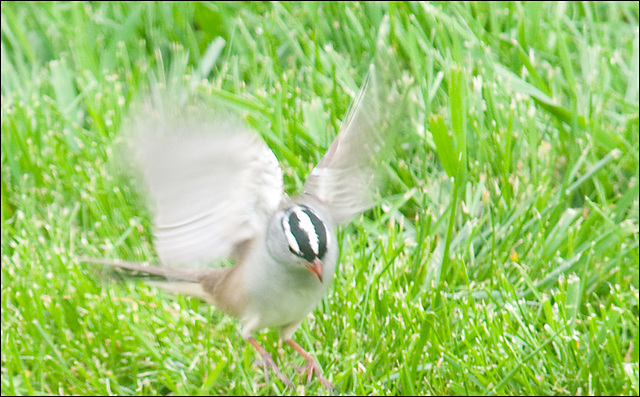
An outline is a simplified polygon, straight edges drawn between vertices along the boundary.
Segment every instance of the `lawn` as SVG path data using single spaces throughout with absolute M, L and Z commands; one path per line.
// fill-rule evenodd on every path
M 176 79 L 240 113 L 271 147 L 283 168 L 287 194 L 300 193 L 308 173 L 327 150 L 373 59 L 387 58 L 394 84 L 405 91 L 398 145 L 383 163 L 384 184 L 379 204 L 339 230 L 340 268 L 327 295 L 293 337 L 316 357 L 337 394 L 639 395 L 639 324 L 639 11 L 637 2 L 348 3 L 235 3 L 1 2 L 2 183 L 2 395 L 326 394 L 318 380 L 307 384 L 294 368 L 304 361 L 270 329 L 256 336 L 298 386 L 290 390 L 275 377 L 265 383 L 256 352 L 240 337 L 238 321 L 195 299 L 171 296 L 138 281 L 129 282 L 75 258 L 79 255 L 154 262 L 151 214 L 116 152 L 131 105 L 154 79 Z

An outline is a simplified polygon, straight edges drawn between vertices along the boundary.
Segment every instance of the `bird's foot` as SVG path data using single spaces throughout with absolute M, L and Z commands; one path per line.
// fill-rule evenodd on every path
M 266 355 L 262 355 L 262 359 L 258 363 L 263 367 L 265 380 L 267 383 L 269 380 L 269 370 L 271 370 L 281 381 L 283 383 L 288 387 L 294 389 L 295 387 L 292 381 L 283 374 L 281 372 L 274 361 L 271 356 L 267 353 Z
M 334 390 L 334 385 L 324 377 L 320 368 L 316 360 L 308 353 L 303 349 L 295 342 L 290 339 L 285 341 L 291 346 L 301 355 L 305 358 L 307 364 L 303 367 L 295 367 L 298 372 L 307 372 L 307 383 L 308 385 L 311 381 L 314 374 L 318 380 L 319 380 L 323 387 L 330 390 Z
M 296 366 L 296 372 L 302 374 L 307 373 L 307 383 L 308 385 L 311 381 L 314 374 L 323 387 L 330 390 L 334 390 L 334 385 L 324 377 L 316 360 L 312 358 L 308 360 L 305 366 Z
M 273 371 L 280 380 L 288 387 L 294 389 L 295 387 L 292 381 L 283 374 L 280 371 L 275 362 L 269 353 L 263 348 L 259 345 L 255 339 L 251 337 L 247 339 L 250 344 L 259 352 L 262 358 L 259 364 L 263 367 L 265 380 L 267 382 L 269 382 L 269 370 Z

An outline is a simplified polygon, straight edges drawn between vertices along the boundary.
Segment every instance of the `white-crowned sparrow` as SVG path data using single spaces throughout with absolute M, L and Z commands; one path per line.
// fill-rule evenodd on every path
M 388 134 L 382 124 L 384 109 L 375 71 L 372 67 L 336 138 L 306 181 L 303 194 L 293 199 L 284 195 L 281 169 L 273 153 L 257 135 L 237 121 L 192 117 L 186 113 L 158 114 L 158 108 L 137 119 L 132 128 L 134 151 L 154 205 L 154 244 L 162 266 L 144 266 L 134 263 L 87 258 L 83 260 L 166 277 L 168 281 L 151 281 L 147 283 L 173 292 L 198 297 L 214 305 L 224 312 L 239 319 L 242 325 L 241 335 L 261 354 L 266 378 L 269 368 L 289 387 L 292 382 L 280 372 L 270 355 L 253 337 L 254 332 L 266 327 L 276 327 L 282 339 L 306 359 L 309 382 L 314 373 L 327 389 L 332 385 L 322 374 L 316 360 L 291 338 L 296 329 L 322 298 L 335 273 L 339 249 L 333 226 L 349 221 L 352 217 L 373 205 L 375 168 Z M 226 258 L 234 260 L 235 266 L 211 268 L 192 266 L 215 264 Z

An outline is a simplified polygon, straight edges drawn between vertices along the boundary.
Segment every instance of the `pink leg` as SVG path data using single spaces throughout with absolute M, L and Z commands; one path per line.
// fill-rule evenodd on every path
M 307 352 L 299 345 L 291 339 L 284 341 L 291 346 L 295 350 L 306 359 L 307 383 L 310 383 L 311 379 L 314 374 L 320 381 L 323 386 L 327 389 L 331 390 L 334 388 L 333 384 L 326 379 L 322 374 L 319 366 L 316 360 Z
M 268 369 L 271 369 L 277 376 L 286 386 L 291 388 L 295 388 L 293 383 L 285 376 L 280 372 L 277 366 L 271 356 L 252 336 L 246 339 L 260 354 L 262 358 L 262 364 L 264 371 L 265 380 L 268 382 L 269 378 L 268 373 Z

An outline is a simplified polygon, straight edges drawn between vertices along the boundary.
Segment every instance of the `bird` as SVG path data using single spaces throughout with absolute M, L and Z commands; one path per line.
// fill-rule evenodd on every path
M 259 353 L 266 380 L 270 369 L 288 388 L 294 384 L 281 372 L 271 356 L 253 337 L 256 332 L 265 328 L 276 328 L 281 339 L 306 360 L 307 384 L 315 376 L 326 389 L 333 389 L 333 385 L 323 374 L 317 360 L 292 339 L 294 332 L 322 299 L 333 279 L 338 265 L 339 247 L 335 230 L 375 204 L 377 174 L 390 140 L 390 126 L 385 121 L 385 97 L 375 68 L 372 64 L 335 138 L 324 155 L 308 176 L 302 193 L 294 198 L 284 193 L 282 171 L 276 157 L 259 134 L 230 115 L 209 117 L 182 109 L 170 111 L 161 106 L 153 106 L 131 123 L 132 156 L 148 193 L 153 215 L 155 249 L 159 259 L 159 266 L 117 260 L 79 257 L 83 261 L 164 277 L 163 281 L 146 281 L 151 285 L 175 294 L 183 294 L 199 298 L 240 321 L 242 337 Z M 231 260 L 233 266 L 219 266 L 224 260 Z

